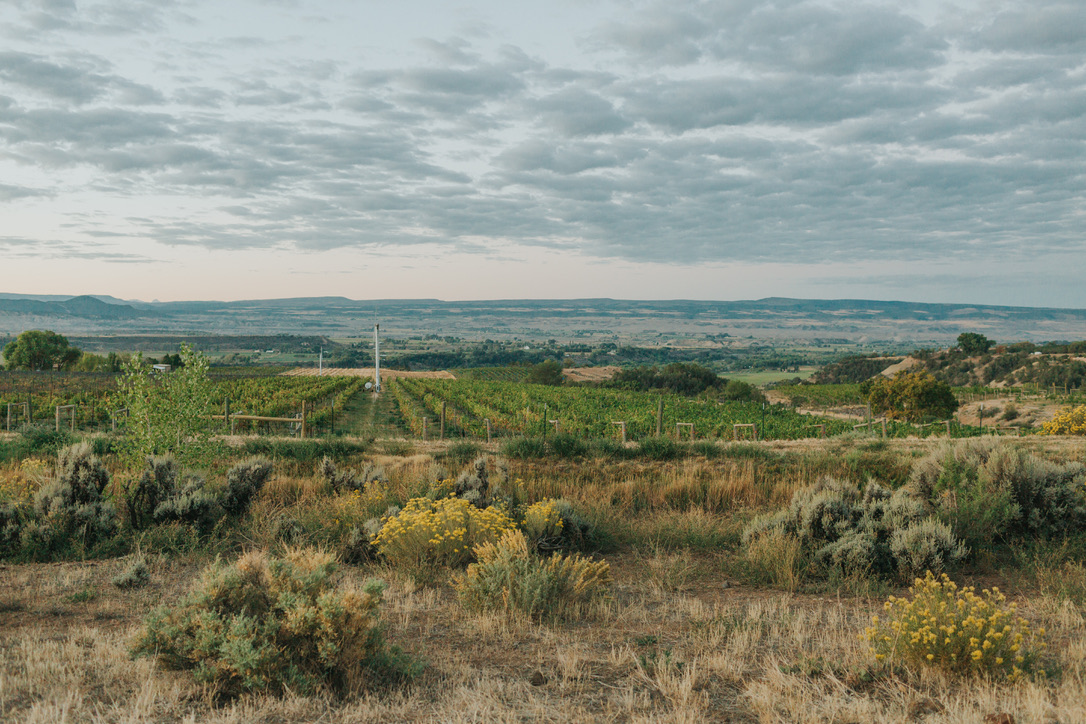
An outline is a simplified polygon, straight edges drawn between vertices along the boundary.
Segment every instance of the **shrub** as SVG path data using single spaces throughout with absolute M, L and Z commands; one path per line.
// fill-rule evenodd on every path
M 136 481 L 129 486 L 125 498 L 125 506 L 128 516 L 129 524 L 135 529 L 139 530 L 148 526 L 153 520 L 156 509 L 164 502 L 175 495 L 179 470 L 175 460 L 171 457 L 148 457 L 147 466 Z
M 264 458 L 251 458 L 232 467 L 227 474 L 227 484 L 220 503 L 227 514 L 234 517 L 242 517 L 247 511 L 252 501 L 262 488 L 272 472 L 272 464 Z
M 589 446 L 591 454 L 597 457 L 608 459 L 624 459 L 632 456 L 633 451 L 627 448 L 620 442 L 611 438 L 600 438 L 591 441 Z
M 1081 405 L 1073 408 L 1068 408 L 1060 412 L 1052 420 L 1042 424 L 1042 433 L 1049 435 L 1086 435 L 1086 405 Z
M 373 482 L 387 483 L 383 466 L 366 463 L 360 472 L 349 470 L 340 471 L 333 460 L 329 457 L 325 456 L 319 464 L 319 472 L 334 492 L 364 491 L 366 485 Z
M 929 571 L 924 578 L 917 578 L 910 590 L 911 598 L 889 598 L 885 605 L 888 620 L 882 621 L 876 616 L 862 638 L 871 643 L 871 652 L 877 660 L 903 664 L 912 668 L 931 667 L 958 674 L 1000 674 L 1013 681 L 1034 668 L 1043 645 L 1044 628 L 1034 632 L 1023 618 L 1016 616 L 1016 604 L 1006 604 L 1005 596 L 996 588 L 985 590 L 978 597 L 971 586 L 960 589 L 944 574 L 938 580 Z
M 225 513 L 217 497 L 208 491 L 205 480 L 197 474 L 187 474 L 175 488 L 171 496 L 159 503 L 154 510 L 154 522 L 158 524 L 177 522 L 191 524 L 205 532 L 209 530 L 224 517 Z
M 490 503 L 489 493 L 490 489 L 489 475 L 487 468 L 487 461 L 485 457 L 479 457 L 474 461 L 469 469 L 462 472 L 455 482 L 453 493 L 456 497 L 466 500 L 479 508 L 486 508 Z
M 943 570 L 949 565 L 965 557 L 967 549 L 959 540 L 955 539 L 951 529 L 944 523 L 932 517 L 912 523 L 908 527 L 895 529 L 891 535 L 890 548 L 902 576 L 916 576 L 926 571 Z
M 460 442 L 454 442 L 449 445 L 441 456 L 443 460 L 458 466 L 464 465 L 471 461 L 479 455 L 480 449 L 478 445 L 471 442 L 462 441 Z
M 1058 538 L 1082 532 L 1086 527 L 1086 469 L 1081 463 L 1055 464 L 1011 445 L 988 441 L 964 441 L 957 443 L 945 443 L 929 456 L 915 465 L 909 486 L 938 512 L 967 543 L 978 545 L 1002 538 Z
M 361 526 L 357 525 L 351 527 L 342 541 L 340 558 L 347 563 L 360 563 L 374 559 L 377 555 L 376 539 L 384 525 L 391 519 L 397 516 L 402 511 L 399 506 L 393 505 L 388 507 L 382 516 L 368 519 Z
M 522 437 L 512 439 L 504 444 L 502 450 L 502 454 L 507 457 L 517 459 L 530 459 L 541 458 L 545 456 L 547 452 L 546 442 L 539 438 L 532 438 Z
M 11 503 L 2 503 L 0 507 L 0 557 L 7 557 L 17 552 L 22 533 L 25 516 L 25 511 L 22 506 Z
M 64 429 L 57 431 L 53 427 L 37 425 L 25 426 L 19 433 L 27 449 L 30 454 L 39 453 L 51 456 L 59 454 L 62 449 L 72 444 L 72 437 L 69 431 Z
M 802 555 L 832 569 L 838 569 L 849 575 L 873 575 L 884 578 L 906 578 L 926 568 L 938 571 L 965 556 L 966 548 L 954 539 L 950 529 L 938 521 L 929 519 L 921 502 L 912 498 L 907 491 L 900 490 L 893 494 L 874 482 L 869 482 L 863 494 L 854 485 L 831 478 L 823 478 L 817 485 L 795 492 L 789 507 L 775 514 L 755 519 L 744 532 L 743 540 L 748 547 L 759 537 L 770 533 L 794 538 L 802 548 Z
M 398 651 L 387 649 L 377 613 L 384 585 L 371 580 L 361 589 L 337 589 L 332 582 L 335 564 L 331 555 L 312 550 L 292 549 L 279 559 L 253 551 L 229 566 L 217 561 L 206 569 L 191 593 L 174 608 L 160 608 L 147 618 L 132 650 L 136 656 L 156 656 L 169 668 L 191 670 L 197 681 L 214 685 L 227 695 L 255 691 L 313 693 L 323 690 L 349 695 L 380 681 L 408 676 L 414 668 Z
M 575 458 L 583 456 L 588 452 L 588 445 L 581 439 L 569 433 L 559 433 L 550 438 L 549 445 L 551 452 L 556 456 L 562 458 Z
M 638 451 L 640 455 L 652 460 L 662 461 L 673 460 L 680 457 L 684 454 L 685 450 L 684 446 L 667 437 L 649 437 L 640 441 L 638 447 Z
M 533 504 L 526 509 L 523 517 L 522 528 L 529 543 L 538 551 L 574 550 L 586 548 L 592 540 L 594 531 L 592 525 L 577 513 L 569 501 L 562 499 L 546 499 Z
M 425 498 L 414 498 L 407 503 L 402 510 L 383 525 L 374 542 L 380 554 L 394 566 L 402 566 L 414 572 L 446 566 L 457 567 L 468 564 L 474 557 L 473 547 L 481 543 L 495 541 L 503 531 L 515 527 L 512 520 L 494 508 L 479 509 L 466 500 L 455 498 L 447 498 L 435 501 Z
M 113 578 L 111 582 L 115 587 L 123 589 L 139 588 L 147 584 L 150 578 L 150 572 L 146 562 L 141 558 L 137 558 L 130 566 Z
M 472 610 L 503 610 L 507 613 L 517 611 L 533 619 L 555 619 L 570 616 L 582 606 L 605 595 L 611 581 L 608 563 L 601 561 L 593 561 L 576 554 L 569 556 L 556 555 L 542 560 L 532 554 L 524 534 L 516 530 L 506 530 L 498 540 L 477 545 L 474 552 L 478 560 L 454 581 L 454 585 L 463 603 Z
M 113 535 L 117 528 L 116 514 L 112 505 L 106 498 L 106 491 L 109 484 L 109 474 L 98 458 L 92 455 L 89 444 L 81 443 L 64 449 L 58 456 L 55 477 L 38 490 L 34 499 L 35 523 L 24 530 L 26 547 L 46 551 L 54 550 L 66 541 L 73 543 L 84 550 L 98 542 Z

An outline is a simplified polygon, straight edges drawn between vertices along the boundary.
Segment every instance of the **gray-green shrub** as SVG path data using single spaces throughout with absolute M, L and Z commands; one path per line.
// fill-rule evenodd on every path
M 107 470 L 98 458 L 93 455 L 88 443 L 80 443 L 66 448 L 59 453 L 54 477 L 38 490 L 34 498 L 34 521 L 26 525 L 23 532 L 24 546 L 39 553 L 54 551 L 70 544 L 84 550 L 113 535 L 118 530 L 115 509 L 106 496 L 110 478 Z
M 227 474 L 227 483 L 220 502 L 226 514 L 232 517 L 241 517 L 247 512 L 252 501 L 262 488 L 272 473 L 272 464 L 265 458 L 251 458 L 230 468 Z
M 1060 538 L 1086 531 L 1086 467 L 1079 463 L 1053 463 L 1014 445 L 988 440 L 967 440 L 943 443 L 932 453 L 915 464 L 908 486 L 947 522 L 958 536 L 974 547 L 1012 538 Z
M 418 668 L 397 651 L 386 646 L 378 609 L 384 584 L 369 580 L 362 589 L 338 589 L 334 582 L 335 562 L 328 553 L 294 548 L 279 558 L 253 551 L 229 566 L 217 561 L 206 569 L 190 594 L 173 607 L 159 608 L 147 618 L 133 648 L 134 655 L 158 657 L 168 668 L 190 670 L 199 682 L 211 684 L 227 695 L 261 691 L 279 694 L 288 691 L 306 695 L 326 690 L 341 695 L 355 694 L 369 685 L 410 675 Z
M 949 528 L 937 520 L 930 519 L 922 502 L 915 499 L 905 489 L 892 493 L 870 480 L 862 494 L 855 485 L 832 478 L 824 478 L 813 486 L 795 492 L 789 506 L 777 513 L 755 519 L 744 532 L 743 540 L 748 547 L 752 540 L 767 533 L 792 537 L 800 543 L 804 555 L 827 567 L 840 569 L 847 574 L 874 575 L 878 577 L 906 579 L 915 574 L 917 565 L 927 561 L 927 569 L 938 572 L 965 556 L 966 548 L 953 537 Z

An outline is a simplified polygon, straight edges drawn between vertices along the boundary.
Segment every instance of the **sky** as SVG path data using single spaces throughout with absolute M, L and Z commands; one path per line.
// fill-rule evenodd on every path
M 139 300 L 238 299 L 310 296 L 467 299 L 608 297 L 638 299 L 859 298 L 1086 308 L 1086 4 L 1078 0 L 817 1 L 551 0 L 547 2 L 382 0 L 2 0 L 0 18 L 0 291 L 31 294 L 104 294 Z

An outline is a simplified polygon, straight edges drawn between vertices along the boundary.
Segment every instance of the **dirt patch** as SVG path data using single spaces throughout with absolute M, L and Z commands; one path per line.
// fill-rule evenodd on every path
M 910 369 L 920 363 L 920 361 L 912 357 L 907 357 L 896 364 L 891 365 L 882 371 L 880 374 L 885 377 L 892 378 L 900 372 Z
M 596 367 L 568 368 L 563 370 L 563 374 L 567 380 L 575 382 L 597 382 L 611 379 L 617 372 L 620 368 L 616 366 L 602 366 Z

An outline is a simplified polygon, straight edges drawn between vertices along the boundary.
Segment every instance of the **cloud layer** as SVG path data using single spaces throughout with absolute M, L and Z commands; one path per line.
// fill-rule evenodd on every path
M 244 36 L 210 3 L 20 1 L 0 9 L 0 25 L 8 31 L 0 61 L 0 206 L 36 204 L 65 222 L 63 240 L 41 238 L 88 255 L 103 236 L 213 249 L 388 250 L 424 244 L 457 253 L 495 256 L 514 246 L 566 250 L 605 259 L 685 265 L 705 263 L 974 263 L 994 258 L 1007 262 L 1083 254 L 1086 124 L 1086 7 L 1078 2 L 967 2 L 942 14 L 907 13 L 898 2 L 732 1 L 598 5 L 592 14 L 567 7 L 570 42 L 554 43 L 471 25 L 405 42 L 373 33 L 355 48 L 341 48 L 343 23 L 367 21 L 351 3 L 314 18 L 301 5 L 253 3 Z M 420 3 L 403 7 L 402 23 L 434 8 Z

